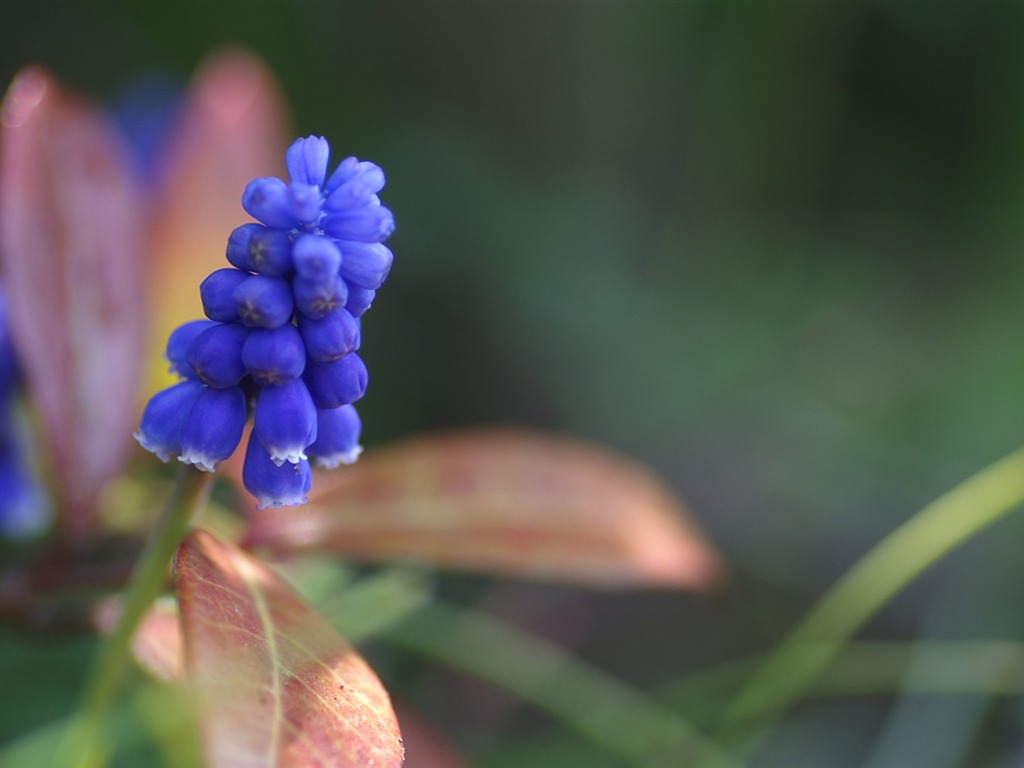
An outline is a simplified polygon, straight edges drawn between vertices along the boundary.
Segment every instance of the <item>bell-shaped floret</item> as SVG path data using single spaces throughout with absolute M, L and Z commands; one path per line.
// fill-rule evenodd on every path
M 273 329 L 255 329 L 251 331 L 242 348 L 242 363 L 259 385 L 281 384 L 301 376 L 306 366 L 306 353 L 301 335 L 296 327 L 289 323 Z
M 310 280 L 297 275 L 293 281 L 292 286 L 296 306 L 301 314 L 314 319 L 322 317 L 335 310 L 345 306 L 348 295 L 348 288 L 339 275 L 328 281 Z
M 368 381 L 368 374 L 365 365 L 356 353 L 352 353 L 336 361 L 325 363 L 308 362 L 304 378 L 315 403 L 318 408 L 329 409 L 356 402 L 365 394 Z
M 338 309 L 318 319 L 312 319 L 298 313 L 298 328 L 305 346 L 307 357 L 311 360 L 322 363 L 338 360 L 357 348 L 359 337 L 359 324 L 346 309 Z
M 361 422 L 354 405 L 343 405 L 335 409 L 317 409 L 317 438 L 307 449 L 308 455 L 314 459 L 315 465 L 322 468 L 331 469 L 341 464 L 351 464 L 357 460 L 362 451 L 359 441 L 361 430 Z
M 317 438 L 317 419 L 316 408 L 305 384 L 300 378 L 279 385 L 262 387 L 259 394 L 254 415 L 254 431 L 257 438 L 274 463 L 280 465 L 286 462 L 296 463 L 307 458 L 305 450 Z
M 326 176 L 330 151 L 328 141 L 323 137 L 310 136 L 298 139 L 287 149 L 285 158 L 290 180 L 294 184 L 304 184 L 322 187 Z
M 144 411 L 139 430 L 133 435 L 143 448 L 157 455 L 162 461 L 167 462 L 173 456 L 182 453 L 181 440 L 185 422 L 192 407 L 199 396 L 206 388 L 200 382 L 189 379 L 156 393 L 149 401 Z
M 295 464 L 286 462 L 279 465 L 274 462 L 269 454 L 256 437 L 254 432 L 250 437 L 243 466 L 243 483 L 248 491 L 258 499 L 260 509 L 267 507 L 293 506 L 306 503 L 312 483 L 312 472 L 308 461 L 302 460 Z
M 239 315 L 244 325 L 251 327 L 274 328 L 281 326 L 290 321 L 294 312 L 294 298 L 288 281 L 282 278 L 262 275 L 250 275 L 237 286 L 233 293 Z
M 329 215 L 323 219 L 323 228 L 326 233 L 335 239 L 371 243 L 381 242 L 389 237 L 394 230 L 394 220 L 391 211 L 382 205 L 370 204 L 342 212 Z
M 197 373 L 188 362 L 186 358 L 187 349 L 193 340 L 202 332 L 216 325 L 215 321 L 207 320 L 196 320 L 185 323 L 174 330 L 169 336 L 165 356 L 170 365 L 170 372 L 175 373 L 184 378 L 197 378 Z
M 291 253 L 292 243 L 287 231 L 269 228 L 257 223 L 249 223 L 236 228 L 229 237 L 226 254 L 228 261 L 238 269 L 270 276 L 282 276 L 292 268 Z
M 186 349 L 185 359 L 201 381 L 211 387 L 224 388 L 236 386 L 246 373 L 241 354 L 242 347 L 249 333 L 248 329 L 238 323 L 217 323 L 198 333 Z
M 292 258 L 297 274 L 306 280 L 314 282 L 332 283 L 338 274 L 342 259 L 342 255 L 336 244 L 328 238 L 310 234 L 305 234 L 297 239 L 292 250 Z
M 239 320 L 238 304 L 234 297 L 234 290 L 249 277 L 249 273 L 235 268 L 225 268 L 214 271 L 200 284 L 200 295 L 204 312 L 209 319 L 219 322 L 232 322 Z
M 200 470 L 212 472 L 220 462 L 231 456 L 240 441 L 247 416 L 246 399 L 241 389 L 234 387 L 218 389 L 205 387 L 196 399 L 187 416 L 181 435 L 181 454 L 178 459 L 184 463 L 194 465 Z
M 349 284 L 368 289 L 375 290 L 381 286 L 390 271 L 393 259 L 393 255 L 389 248 L 379 243 L 364 243 L 348 241 L 339 244 L 343 255 L 340 274 Z

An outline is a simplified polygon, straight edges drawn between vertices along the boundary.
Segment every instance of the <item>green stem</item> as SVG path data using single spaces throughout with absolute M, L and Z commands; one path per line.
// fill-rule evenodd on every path
M 907 585 L 952 550 L 1024 503 L 1024 448 L 992 464 L 931 503 L 880 542 L 848 571 L 825 595 L 798 626 L 782 642 L 739 693 L 722 720 L 718 736 L 728 742 L 756 722 L 760 733 L 783 714 L 784 710 L 798 699 L 814 680 L 836 657 L 845 642 Z
M 681 745 L 699 746 L 723 768 L 742 768 L 743 762 L 726 753 L 687 720 L 609 674 L 595 668 L 554 645 L 499 618 L 434 600 L 382 636 L 386 641 L 448 663 L 502 687 L 560 719 L 597 744 L 618 756 L 626 766 L 680 766 Z
M 82 703 L 73 723 L 58 749 L 53 765 L 83 768 L 98 768 L 108 761 L 110 749 L 100 737 L 105 719 L 113 704 L 130 654 L 130 646 L 136 630 L 145 613 L 164 587 L 171 562 L 194 517 L 205 504 L 214 476 L 183 465 L 159 521 L 137 562 L 122 602 L 122 609 L 115 629 L 103 642 L 86 679 Z

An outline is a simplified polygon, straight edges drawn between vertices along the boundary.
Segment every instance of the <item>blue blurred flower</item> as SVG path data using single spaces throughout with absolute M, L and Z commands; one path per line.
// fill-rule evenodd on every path
M 309 459 L 326 468 L 354 461 L 359 455 L 360 420 L 352 404 L 363 396 L 368 380 L 365 366 L 355 351 L 360 345 L 361 318 L 392 267 L 392 253 L 383 243 L 394 229 L 393 215 L 377 197 L 385 182 L 383 171 L 373 163 L 346 157 L 328 177 L 330 147 L 323 137 L 309 137 L 295 141 L 285 155 L 290 179 L 256 178 L 243 191 L 242 207 L 259 222 L 236 227 L 228 239 L 226 254 L 230 267 L 215 270 L 199 287 L 206 319 L 185 324 L 172 333 L 165 353 L 173 371 L 186 380 L 153 396 L 135 438 L 164 461 L 173 455 L 208 472 L 233 453 L 240 441 L 246 412 L 253 413 L 255 422 L 243 469 L 243 482 L 263 507 L 304 504 L 312 482 Z
M 14 538 L 20 538 L 35 535 L 46 528 L 52 516 L 52 503 L 36 476 L 27 465 L 26 437 L 19 424 L 17 399 L 20 377 L 7 319 L 6 302 L 0 291 L 0 534 Z

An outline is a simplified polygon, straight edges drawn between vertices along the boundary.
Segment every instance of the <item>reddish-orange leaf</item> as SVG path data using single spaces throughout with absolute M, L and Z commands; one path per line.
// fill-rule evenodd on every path
M 153 295 L 154 320 L 150 356 L 153 390 L 173 382 L 161 357 L 169 333 L 182 322 L 203 317 L 198 285 L 213 270 L 229 266 L 225 259 L 226 241 L 234 228 L 252 220 L 240 205 L 241 197 L 247 183 L 257 176 L 281 175 L 290 135 L 288 112 L 274 78 L 258 58 L 241 50 L 229 50 L 211 57 L 194 76 L 162 162 L 163 193 L 157 205 L 153 237 L 157 291 Z
M 330 550 L 350 556 L 375 559 L 414 558 L 427 560 L 439 567 L 473 569 L 517 577 L 566 581 L 604 587 L 645 586 L 710 587 L 721 573 L 718 557 L 689 520 L 688 513 L 666 484 L 640 465 L 594 445 L 529 431 L 482 430 L 416 439 L 364 455 L 357 464 L 316 475 L 309 505 L 296 508 L 252 510 L 248 544 L 285 551 Z
M 4 99 L 0 119 L 0 254 L 13 334 L 31 394 L 43 424 L 60 500 L 61 524 L 71 537 L 85 537 L 95 524 L 95 500 L 102 486 L 123 466 L 137 414 L 136 405 L 145 332 L 143 209 L 118 132 L 98 110 L 63 91 L 51 75 L 36 67 L 19 72 Z
M 181 544 L 175 564 L 175 579 L 181 613 L 187 671 L 197 689 L 205 754 L 211 768 L 337 768 L 373 766 L 384 768 L 402 765 L 403 743 L 388 695 L 370 668 L 334 630 L 269 568 L 235 547 L 203 531 L 195 531 Z

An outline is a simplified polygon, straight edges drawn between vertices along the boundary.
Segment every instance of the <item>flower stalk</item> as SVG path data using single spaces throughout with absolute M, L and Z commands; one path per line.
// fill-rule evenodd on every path
M 137 562 L 123 600 L 121 612 L 115 629 L 103 642 L 85 681 L 81 706 L 58 749 L 51 765 L 81 768 L 97 768 L 107 763 L 110 748 L 101 737 L 105 719 L 113 704 L 130 656 L 132 639 L 144 615 L 164 587 L 172 560 L 180 543 L 198 514 L 205 506 L 214 476 L 190 466 L 182 466 L 171 495 L 153 532 Z

